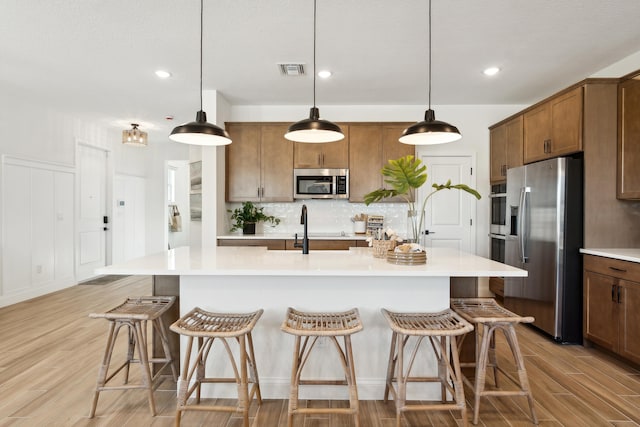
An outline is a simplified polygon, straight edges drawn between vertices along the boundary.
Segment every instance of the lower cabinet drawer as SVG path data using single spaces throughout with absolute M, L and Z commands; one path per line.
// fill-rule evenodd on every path
M 584 270 L 591 271 L 610 276 L 622 279 L 637 281 L 640 280 L 640 264 L 638 263 L 631 262 L 604 257 L 589 255 L 584 255 Z

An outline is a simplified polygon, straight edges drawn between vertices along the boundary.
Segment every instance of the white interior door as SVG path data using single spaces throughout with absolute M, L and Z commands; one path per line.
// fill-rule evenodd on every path
M 107 152 L 101 149 L 79 144 L 78 149 L 78 231 L 77 280 L 82 281 L 95 276 L 94 270 L 106 265 L 106 232 L 107 224 L 104 224 L 103 219 L 107 214 L 106 191 L 106 174 Z
M 475 231 L 473 225 L 475 221 L 475 197 L 462 190 L 441 190 L 430 198 L 425 209 L 424 243 L 426 247 L 449 247 L 475 254 Z M 418 196 L 420 203 L 432 190 L 432 183 L 443 184 L 450 179 L 453 184 L 465 184 L 475 188 L 475 184 L 472 174 L 472 156 L 441 156 L 423 155 L 420 160 L 427 166 L 428 181 L 419 189 Z

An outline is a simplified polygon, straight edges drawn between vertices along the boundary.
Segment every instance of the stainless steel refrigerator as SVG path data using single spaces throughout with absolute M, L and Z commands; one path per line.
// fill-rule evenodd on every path
M 507 170 L 507 233 L 505 247 L 505 263 L 527 270 L 528 278 L 505 278 L 505 307 L 517 314 L 535 316 L 534 325 L 560 342 L 582 343 L 582 265 L 579 251 L 583 241 L 583 200 L 582 187 L 583 177 L 582 158 L 563 157 L 539 162 Z

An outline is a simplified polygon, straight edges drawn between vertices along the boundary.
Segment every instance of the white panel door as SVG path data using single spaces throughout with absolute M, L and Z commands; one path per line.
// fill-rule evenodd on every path
M 106 203 L 106 151 L 79 144 L 78 151 L 78 217 L 78 247 L 77 280 L 81 281 L 95 276 L 94 269 L 105 266 L 106 260 L 106 228 L 102 218 L 107 214 Z
M 425 208 L 424 243 L 426 247 L 449 247 L 475 254 L 475 232 L 472 225 L 475 221 L 475 208 L 476 198 L 466 192 L 454 189 L 439 191 L 430 198 Z M 472 160 L 470 156 L 425 156 L 420 159 L 427 166 L 428 180 L 421 188 L 418 194 L 420 203 L 432 190 L 432 183 L 443 184 L 450 179 L 453 184 L 466 184 L 473 187 L 471 171 L 472 165 Z

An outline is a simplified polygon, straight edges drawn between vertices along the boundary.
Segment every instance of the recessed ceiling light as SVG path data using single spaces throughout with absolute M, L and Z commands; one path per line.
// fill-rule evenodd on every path
M 500 68 L 496 67 L 490 67 L 486 69 L 483 72 L 485 75 L 490 76 L 496 75 L 499 71 L 500 73 Z
M 318 74 L 319 77 L 324 79 L 329 78 L 332 74 L 332 72 L 327 70 L 321 70 L 323 71 L 319 71 Z
M 155 74 L 158 78 L 165 79 L 170 78 L 172 74 L 170 72 L 163 70 L 157 70 L 156 72 L 155 70 Z

